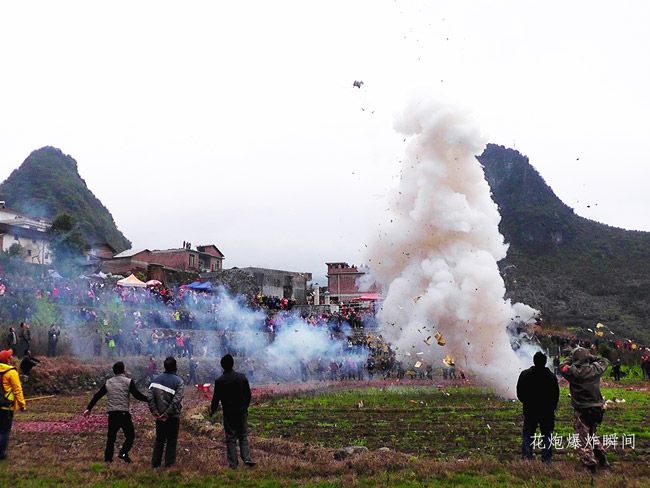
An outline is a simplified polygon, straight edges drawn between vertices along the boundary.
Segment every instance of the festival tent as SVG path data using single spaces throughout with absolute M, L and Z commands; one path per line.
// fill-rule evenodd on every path
M 197 281 L 190 284 L 191 285 L 186 285 L 182 287 L 182 288 L 200 291 L 212 291 L 212 283 L 209 281 L 202 283 Z
M 146 287 L 146 284 L 142 281 L 140 280 L 132 274 L 129 276 L 121 280 L 117 281 L 117 285 L 125 287 L 135 287 L 142 288 Z

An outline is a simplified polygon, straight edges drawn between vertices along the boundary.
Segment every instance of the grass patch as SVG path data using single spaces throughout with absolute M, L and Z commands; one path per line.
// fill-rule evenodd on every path
M 223 434 L 219 429 L 204 435 L 183 423 L 179 440 L 177 465 L 170 469 L 154 470 L 149 466 L 154 426 L 144 403 L 135 404 L 133 410 L 136 427 L 136 441 L 131 454 L 134 462 L 131 466 L 116 460 L 111 464 L 102 463 L 106 429 L 83 432 L 21 430 L 21 422 L 25 426 L 34 421 L 74 422 L 88 400 L 88 394 L 76 394 L 39 401 L 25 412 L 16 414 L 8 461 L 0 463 L 0 486 L 12 486 L 18 478 L 22 487 L 79 486 L 114 487 L 206 487 L 210 486 L 265 487 L 398 487 L 505 486 L 522 487 L 539 486 L 578 487 L 590 483 L 573 450 L 557 451 L 552 466 L 519 461 L 522 416 L 520 404 L 495 397 L 490 390 L 472 387 L 438 389 L 434 387 L 396 388 L 389 387 L 348 390 L 266 399 L 250 408 L 251 443 L 258 467 L 253 470 L 241 468 L 233 472 L 226 467 Z M 603 390 L 605 397 L 625 399 L 608 410 L 599 434 L 620 433 L 636 434 L 636 449 L 610 449 L 609 458 L 615 463 L 611 474 L 603 473 L 594 478 L 594 486 L 648 486 L 650 482 L 648 447 L 650 443 L 650 394 L 639 383 L 633 387 L 614 385 Z M 573 414 L 567 389 L 562 387 L 555 434 L 564 436 L 573 433 Z M 351 445 L 367 447 L 370 451 L 344 461 L 334 461 L 334 448 Z M 186 411 L 206 408 L 209 401 L 189 390 L 184 402 Z M 357 408 L 358 401 L 363 400 L 364 408 Z

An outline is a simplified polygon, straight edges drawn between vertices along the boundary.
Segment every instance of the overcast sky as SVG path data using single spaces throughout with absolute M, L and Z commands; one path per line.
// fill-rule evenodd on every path
M 160 249 L 180 246 L 185 239 L 195 244 L 215 243 L 226 256 L 225 267 L 259 266 L 313 273 L 321 285 L 329 261 L 362 262 L 360 251 L 375 232 L 395 183 L 404 143 L 392 130 L 393 116 L 414 93 L 423 92 L 471 111 L 488 141 L 515 148 L 526 155 L 557 194 L 580 215 L 618 227 L 650 231 L 647 152 L 650 76 L 650 4 L 646 1 L 402 1 L 213 1 L 181 2 L 28 2 L 3 2 L 0 6 L 0 180 L 4 180 L 34 150 L 50 144 L 76 159 L 81 177 L 110 211 L 121 231 L 139 248 Z M 364 81 L 361 89 L 352 87 L 355 80 Z

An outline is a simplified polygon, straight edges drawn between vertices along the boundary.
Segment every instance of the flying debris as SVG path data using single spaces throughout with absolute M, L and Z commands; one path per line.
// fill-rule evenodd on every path
M 454 360 L 450 355 L 447 355 L 442 361 L 446 366 L 450 367 L 454 365 L 455 365 Z
M 355 80 L 352 86 L 360 89 L 364 83 L 363 81 L 359 81 Z

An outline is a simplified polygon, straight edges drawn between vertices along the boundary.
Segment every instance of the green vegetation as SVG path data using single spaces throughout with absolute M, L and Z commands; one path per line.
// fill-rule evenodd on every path
M 499 263 L 503 273 L 509 298 L 528 304 L 542 311 L 546 323 L 567 327 L 590 328 L 602 321 L 616 332 L 616 337 L 632 338 L 650 344 L 650 331 L 645 325 L 650 319 L 650 233 L 618 229 L 579 217 L 555 195 L 525 156 L 514 150 L 490 144 L 478 159 L 484 166 L 485 174 L 502 217 L 500 229 L 510 247 L 506 258 Z M 585 331 L 581 338 L 593 340 L 593 335 Z M 595 197 L 593 204 L 599 203 Z
M 417 387 L 338 391 L 308 396 L 281 398 L 265 401 L 251 409 L 249 421 L 255 432 L 262 437 L 290 439 L 315 445 L 338 447 L 353 445 L 363 445 L 373 450 L 383 447 L 420 457 L 431 457 L 441 462 L 474 455 L 489 458 L 515 460 L 520 454 L 519 438 L 522 420 L 521 404 L 496 397 L 488 390 L 473 387 L 444 389 Z M 614 388 L 602 390 L 606 399 L 625 399 L 625 403 L 616 403 L 606 414 L 606 420 L 599 434 L 635 433 L 637 440 L 650 437 L 650 396 L 647 391 L 629 391 Z M 573 414 L 567 388 L 562 388 L 560 405 L 557 415 L 557 435 L 566 436 L 573 432 Z M 613 459 L 623 460 L 630 454 L 622 451 L 611 454 Z M 574 457 L 572 452 L 557 452 L 557 458 Z M 364 402 L 364 407 L 356 408 L 360 400 Z
M 91 244 L 107 242 L 119 252 L 130 247 L 130 243 L 117 228 L 110 213 L 87 187 L 85 181 L 79 176 L 76 162 L 71 156 L 63 154 L 58 148 L 44 147 L 31 153 L 18 169 L 14 170 L 11 174 L 0 186 L 0 199 L 5 201 L 8 208 L 33 216 L 54 219 L 59 213 L 68 213 L 76 218 L 87 242 Z
M 57 396 L 28 404 L 28 410 L 16 415 L 9 453 L 11 463 L 0 463 L 0 484 L 10 487 L 17 478 L 24 487 L 64 486 L 143 487 L 147 486 L 178 487 L 240 486 L 249 487 L 359 487 L 542 486 L 577 487 L 592 484 L 599 487 L 620 486 L 643 487 L 650 483 L 650 469 L 647 449 L 650 444 L 650 395 L 638 381 L 634 390 L 607 387 L 602 391 L 607 398 L 626 399 L 609 409 L 599 433 L 635 433 L 635 449 L 609 449 L 609 458 L 614 464 L 611 472 L 599 472 L 593 479 L 585 473 L 572 449 L 557 450 L 552 465 L 519 461 L 521 418 L 521 404 L 493 397 L 489 390 L 473 387 L 439 389 L 430 387 L 394 387 L 345 390 L 271 398 L 265 395 L 250 410 L 253 454 L 259 464 L 254 470 L 240 469 L 233 471 L 226 468 L 223 434 L 220 428 L 204 431 L 188 421 L 191 416 L 208 409 L 208 399 L 188 388 L 184 402 L 186 412 L 179 441 L 177 463 L 172 469 L 152 470 L 149 465 L 154 426 L 145 405 L 139 402 L 133 407 L 136 435 L 132 466 L 117 461 L 110 465 L 101 462 L 105 437 L 103 401 L 97 406 L 96 418 L 90 418 L 90 428 L 78 428 L 82 412 L 92 393 Z M 572 413 L 566 391 L 563 387 L 555 434 L 566 436 L 572 433 Z M 341 461 L 333 460 L 336 446 L 365 445 L 369 452 Z M 359 400 L 364 400 L 364 407 L 356 408 Z
M 86 246 L 86 242 L 84 236 L 79 227 L 75 217 L 67 213 L 62 213 L 55 218 L 49 231 L 51 240 L 50 247 L 53 253 L 53 262 L 55 266 L 62 275 L 71 278 L 76 278 L 82 271 L 80 264 L 84 257 L 84 251 Z

